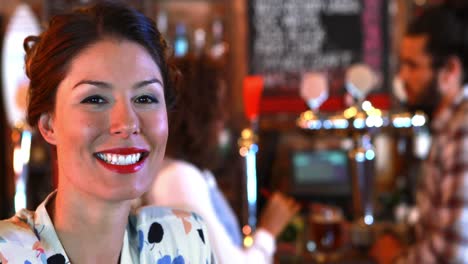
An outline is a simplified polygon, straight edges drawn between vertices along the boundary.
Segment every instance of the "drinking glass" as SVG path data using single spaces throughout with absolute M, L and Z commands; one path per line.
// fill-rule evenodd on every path
M 324 263 L 331 260 L 336 257 L 343 244 L 344 236 L 343 226 L 344 220 L 343 214 L 341 209 L 333 206 L 313 204 L 310 208 L 309 216 L 308 220 L 309 224 L 309 234 L 308 250 L 312 252 L 313 258 L 317 263 Z

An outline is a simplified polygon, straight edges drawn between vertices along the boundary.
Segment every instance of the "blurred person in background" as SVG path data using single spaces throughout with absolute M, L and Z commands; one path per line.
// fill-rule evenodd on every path
M 21 210 L 11 219 L 0 221 L 0 263 L 125 263 L 214 263 L 204 223 L 197 215 L 177 209 L 149 207 L 136 212 L 131 211 L 132 201 L 147 191 L 154 177 L 161 167 L 166 145 L 168 132 L 167 109 L 174 98 L 166 55 L 166 44 L 152 21 L 137 11 L 122 4 L 101 1 L 96 5 L 54 17 L 46 30 L 39 36 L 29 36 L 24 43 L 26 54 L 26 72 L 30 80 L 27 114 L 29 126 L 38 128 L 41 134 L 54 150 L 58 175 L 58 186 L 35 211 Z
M 427 159 L 424 163 L 416 196 L 416 202 L 420 218 L 416 224 L 416 244 L 398 259 L 397 263 L 468 263 L 468 233 L 465 227 L 468 222 L 466 211 L 468 207 L 468 131 L 468 99 L 464 88 L 468 82 L 468 13 L 466 7 L 452 8 L 448 6 L 439 6 L 427 10 L 410 24 L 401 44 L 400 63 L 400 75 L 407 93 L 409 109 L 424 110 L 430 117 L 432 139 L 431 148 Z
M 252 246 L 248 248 L 242 248 L 242 237 L 236 216 L 219 188 L 211 171 L 216 162 L 218 139 L 220 134 L 224 127 L 225 113 L 226 88 L 222 76 L 222 66 L 206 54 L 196 58 L 187 56 L 178 60 L 175 64 L 180 70 L 181 76 L 177 91 L 176 108 L 169 113 L 169 136 L 166 155 L 162 170 L 160 170 L 150 190 L 143 198 L 143 204 L 152 204 L 175 207 L 196 212 L 208 223 L 208 234 L 215 254 L 219 262 L 224 264 L 253 263 L 257 264 L 272 263 L 275 250 L 275 240 L 293 216 L 297 213 L 299 206 L 296 201 L 278 192 L 274 192 L 263 210 L 257 230 L 253 236 L 254 241 Z

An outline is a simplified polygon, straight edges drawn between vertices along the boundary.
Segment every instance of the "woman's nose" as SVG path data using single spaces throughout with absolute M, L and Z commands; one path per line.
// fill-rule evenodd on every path
M 111 111 L 111 125 L 110 130 L 111 134 L 120 136 L 126 138 L 133 134 L 140 134 L 140 129 L 139 120 L 137 114 L 133 108 L 130 103 L 120 102 L 116 102 Z

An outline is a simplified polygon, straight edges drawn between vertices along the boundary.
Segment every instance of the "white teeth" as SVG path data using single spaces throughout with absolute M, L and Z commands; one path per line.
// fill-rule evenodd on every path
M 128 155 L 124 155 L 105 153 L 97 153 L 97 157 L 107 163 L 115 165 L 129 165 L 134 164 L 140 161 L 141 155 L 141 153 L 132 154 Z
M 98 153 L 97 156 L 103 160 L 105 160 L 105 158 L 104 154 L 100 153 Z

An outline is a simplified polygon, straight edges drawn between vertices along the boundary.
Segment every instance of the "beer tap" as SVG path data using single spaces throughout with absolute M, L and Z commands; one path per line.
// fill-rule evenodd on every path
M 250 124 L 250 127 L 244 129 L 241 133 L 241 137 L 238 139 L 239 153 L 244 159 L 245 163 L 245 181 L 247 205 L 247 226 L 246 230 L 254 231 L 257 223 L 257 180 L 258 182 L 256 171 L 256 154 L 258 150 L 258 122 L 259 104 L 264 85 L 263 77 L 259 76 L 247 76 L 243 82 L 243 93 L 245 114 Z

